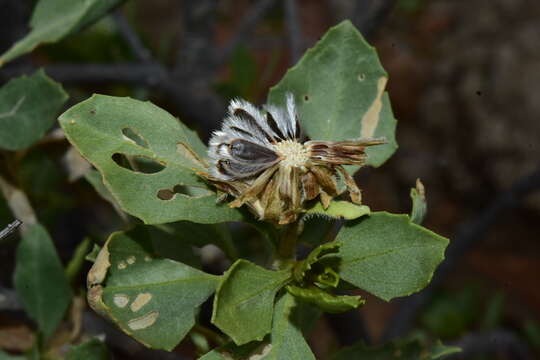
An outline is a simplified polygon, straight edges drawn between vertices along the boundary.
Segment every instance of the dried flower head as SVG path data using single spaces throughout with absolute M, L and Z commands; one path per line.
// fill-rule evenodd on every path
M 318 197 L 326 209 L 333 197 L 338 196 L 337 177 L 341 176 L 354 203 L 361 203 L 361 193 L 351 176 L 345 170 L 342 165 L 364 165 L 366 160 L 365 147 L 385 143 L 384 139 L 365 139 L 342 141 L 309 141 L 303 136 L 300 125 L 293 95 L 289 93 L 286 96 L 286 109 L 270 105 L 264 106 L 262 110 L 244 100 L 233 100 L 228 109 L 229 114 L 224 121 L 221 130 L 214 132 L 209 142 L 208 154 L 211 160 L 210 173 L 198 173 L 226 194 L 232 195 L 237 198 L 229 204 L 232 208 L 246 204 L 261 220 L 268 220 L 282 224 L 293 222 L 304 209 L 304 203 Z

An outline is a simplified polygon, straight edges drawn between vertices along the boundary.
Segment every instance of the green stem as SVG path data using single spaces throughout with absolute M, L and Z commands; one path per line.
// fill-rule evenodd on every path
M 296 260 L 296 251 L 298 238 L 299 228 L 299 223 L 297 220 L 296 222 L 283 226 L 285 227 L 281 230 L 281 234 L 276 259 L 273 264 L 274 268 L 282 270 L 288 269 L 293 266 Z

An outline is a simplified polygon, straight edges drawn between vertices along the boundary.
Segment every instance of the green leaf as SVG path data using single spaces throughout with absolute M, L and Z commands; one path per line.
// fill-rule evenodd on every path
M 196 313 L 199 307 L 214 291 L 219 281 L 219 277 L 207 274 L 184 264 L 168 259 L 157 257 L 153 239 L 141 228 L 126 233 L 120 232 L 113 233 L 101 251 L 88 275 L 88 301 L 96 311 L 112 320 L 126 333 L 147 346 L 153 348 L 171 350 L 176 346 L 194 325 Z
M 28 226 L 23 235 L 17 251 L 14 279 L 15 288 L 23 303 L 25 310 L 37 323 L 46 338 L 52 334 L 60 323 L 71 301 L 72 293 L 59 258 L 49 235 L 44 227 L 39 224 L 33 224 Z
M 362 343 L 357 344 L 343 349 L 334 355 L 330 360 L 347 360 L 351 359 L 360 360 L 386 360 L 390 359 L 411 360 L 435 360 L 447 355 L 462 351 L 456 347 L 447 347 L 438 342 L 428 349 L 424 349 L 418 341 L 405 341 L 407 342 L 390 343 L 374 347 L 370 347 Z
M 238 346 L 256 340 L 262 340 L 266 334 L 270 332 L 272 324 L 272 316 L 274 305 L 274 299 L 277 293 L 291 277 L 291 273 L 287 271 L 270 271 L 244 260 L 237 260 L 224 275 L 216 293 L 212 318 L 212 322 L 225 333 L 230 336 Z
M 276 304 L 272 327 L 271 340 L 271 348 L 269 354 L 263 359 L 268 360 L 279 360 L 283 359 L 294 360 L 303 360 L 316 359 L 311 351 L 302 333 L 303 312 L 301 306 L 291 294 L 285 293 L 281 297 Z
M 42 69 L 30 76 L 23 76 L 11 80 L 0 89 L 0 148 L 11 150 L 18 150 L 28 147 L 40 139 L 53 124 L 58 113 L 68 97 L 60 84 L 48 78 Z
M 300 303 L 296 302 L 295 298 L 286 292 L 276 303 L 272 323 L 271 335 L 262 342 L 253 342 L 239 346 L 231 342 L 212 351 L 203 356 L 198 360 L 226 360 L 235 359 L 256 360 L 260 359 L 271 360 L 285 359 L 290 360 L 307 360 L 315 358 L 304 338 L 301 329 L 305 329 L 306 325 L 311 325 L 313 319 L 318 319 L 318 314 L 317 310 L 310 307 L 304 306 Z
M 95 262 L 100 251 L 101 251 L 101 247 L 98 244 L 94 243 L 91 251 L 85 256 L 85 260 L 92 262 Z
M 396 120 L 393 116 L 388 96 L 384 91 L 387 80 L 387 74 L 381 65 L 374 48 L 369 45 L 350 21 L 345 21 L 329 30 L 313 48 L 308 50 L 298 63 L 288 71 L 282 80 L 270 90 L 268 102 L 278 105 L 284 105 L 286 92 L 291 92 L 295 95 L 302 127 L 312 140 L 328 140 L 333 141 L 358 138 L 386 137 L 387 144 L 368 147 L 366 151 L 368 155 L 367 164 L 380 167 L 397 149 L 395 137 Z
M 310 286 L 305 288 L 289 285 L 286 288 L 289 293 L 301 300 L 315 305 L 325 312 L 334 313 L 340 313 L 354 309 L 364 304 L 366 302 L 360 296 L 338 295 L 334 295 L 323 290 L 315 286 Z
M 424 186 L 421 181 L 417 179 L 415 188 L 411 188 L 410 195 L 412 201 L 411 220 L 414 223 L 420 225 L 423 221 L 426 215 L 427 211 L 427 204 L 425 194 L 425 190 Z
M 313 264 L 317 263 L 322 257 L 329 254 L 333 254 L 338 252 L 341 245 L 341 243 L 337 242 L 333 242 L 329 243 L 326 243 L 319 246 L 310 252 L 306 259 L 303 260 L 296 263 L 294 267 L 293 274 L 294 278 L 297 282 L 301 282 L 304 278 L 307 272 L 311 269 Z
M 0 58 L 0 66 L 22 55 L 31 51 L 41 43 L 52 43 L 57 41 L 70 34 L 75 32 L 97 20 L 105 14 L 111 9 L 121 3 L 121 0 L 40 0 L 34 9 L 30 23 L 32 29 L 30 33 L 16 43 L 6 52 Z
M 123 210 L 141 219 L 147 224 L 159 224 L 185 220 L 202 223 L 216 223 L 228 221 L 238 221 L 243 219 L 240 210 L 231 208 L 226 204 L 217 204 L 215 194 L 210 188 L 194 171 L 204 169 L 200 159 L 206 157 L 206 148 L 196 134 L 167 112 L 150 103 L 127 98 L 94 95 L 89 99 L 76 105 L 60 116 L 59 121 L 69 140 L 101 173 L 105 184 Z
M 337 236 L 336 240 L 342 242 L 339 253 L 341 260 L 339 273 L 342 279 L 387 301 L 395 297 L 406 296 L 418 291 L 425 287 L 430 281 L 435 269 L 444 258 L 444 250 L 448 244 L 448 240 L 422 227 L 412 223 L 407 215 L 396 215 L 383 212 L 375 212 L 368 217 L 355 222 L 348 222 Z
M 365 215 L 369 215 L 370 211 L 370 207 L 363 205 L 357 205 L 348 201 L 331 201 L 327 209 L 325 209 L 320 201 L 316 201 L 306 212 L 306 214 L 311 215 L 315 215 L 332 218 L 342 218 L 348 220 L 353 220 Z
M 325 266 L 322 272 L 318 273 L 316 277 L 315 278 L 315 283 L 322 288 L 326 288 L 330 287 L 335 288 L 338 286 L 340 279 L 339 274 L 333 270 L 330 266 Z
M 72 347 L 67 355 L 66 360 L 108 360 L 112 358 L 105 344 L 99 340 L 94 338 L 79 345 Z

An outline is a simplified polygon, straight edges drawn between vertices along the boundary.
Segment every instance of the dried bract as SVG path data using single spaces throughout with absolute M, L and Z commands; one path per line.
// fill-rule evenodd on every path
M 302 212 L 304 203 L 318 197 L 326 209 L 332 198 L 338 195 L 337 179 L 340 175 L 350 193 L 353 202 L 361 204 L 361 193 L 351 176 L 345 170 L 342 165 L 364 165 L 366 160 L 365 147 L 385 143 L 384 139 L 364 139 L 341 141 L 308 141 L 302 133 L 293 95 L 289 93 L 286 96 L 286 109 L 270 105 L 264 106 L 262 110 L 244 100 L 232 100 L 221 130 L 214 132 L 209 142 L 208 154 L 211 160 L 209 172 L 198 173 L 220 190 L 235 197 L 234 201 L 230 203 L 230 207 L 239 207 L 246 204 L 260 219 L 285 224 L 295 221 Z

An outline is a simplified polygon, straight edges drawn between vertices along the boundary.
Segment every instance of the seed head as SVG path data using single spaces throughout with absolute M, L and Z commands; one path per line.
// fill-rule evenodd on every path
M 293 96 L 290 92 L 286 96 L 286 108 L 281 108 L 269 105 L 260 110 L 245 100 L 232 100 L 221 129 L 214 132 L 209 142 L 208 154 L 211 160 L 209 172 L 198 173 L 220 190 L 237 198 L 229 206 L 236 207 L 246 204 L 260 219 L 285 224 L 295 221 L 304 210 L 305 202 L 318 198 L 326 209 L 332 198 L 338 195 L 336 176 L 341 176 L 349 191 L 353 202 L 361 203 L 360 191 L 352 178 L 341 165 L 365 165 L 365 147 L 385 143 L 384 139 L 365 139 L 342 141 L 307 141 L 302 133 Z
M 305 169 L 307 164 L 309 160 L 309 152 L 307 148 L 302 144 L 298 142 L 291 140 L 286 140 L 281 142 L 274 144 L 274 149 L 281 159 L 280 166 L 285 167 L 295 167 Z

